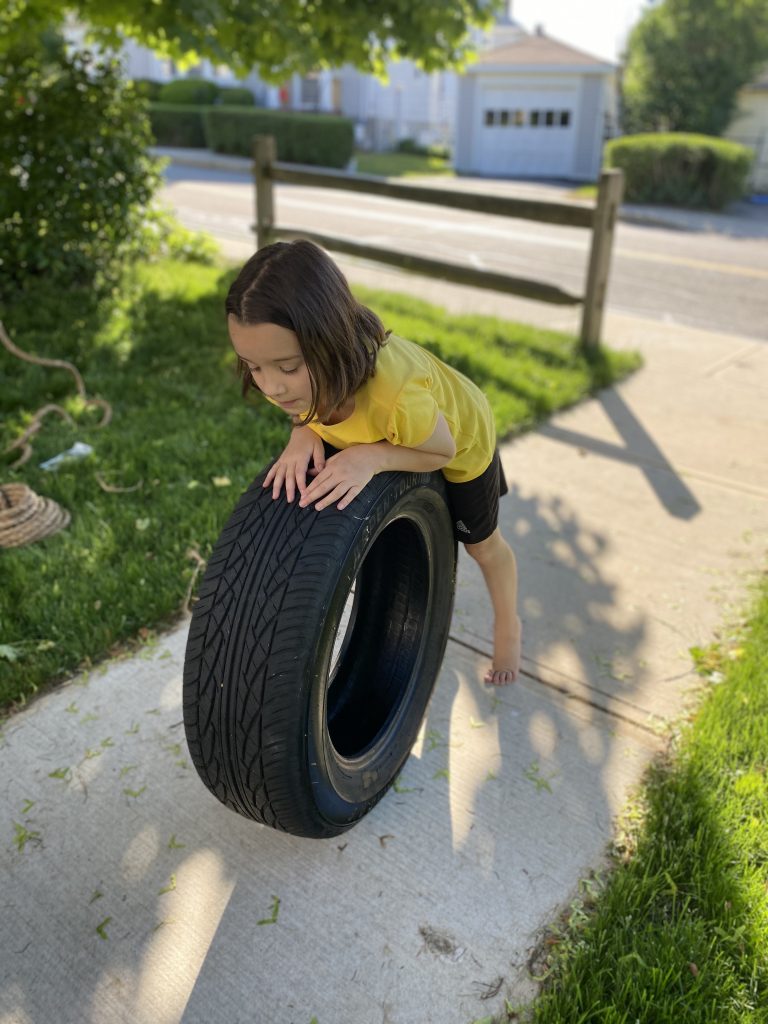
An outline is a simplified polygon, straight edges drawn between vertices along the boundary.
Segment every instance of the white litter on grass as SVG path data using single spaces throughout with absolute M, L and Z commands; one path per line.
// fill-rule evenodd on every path
M 93 448 L 88 443 L 77 441 L 68 449 L 39 464 L 39 468 L 50 471 L 55 469 L 64 462 L 77 459 L 83 458 L 93 453 Z

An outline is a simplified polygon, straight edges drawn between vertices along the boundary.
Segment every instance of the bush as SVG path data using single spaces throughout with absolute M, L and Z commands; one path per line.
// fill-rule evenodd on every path
M 346 118 L 320 114 L 305 114 L 259 109 L 254 111 L 222 106 L 204 109 L 203 115 L 208 146 L 215 151 L 252 156 L 252 136 L 259 134 L 273 135 L 276 139 L 278 160 L 282 161 L 341 168 L 346 166 L 353 155 L 354 141 L 354 129 L 352 121 Z
M 119 61 L 82 52 L 67 54 L 61 42 L 46 52 L 27 49 L 8 54 L 0 78 L 0 229 L 4 241 L 0 253 L 0 294 L 32 287 L 43 275 L 63 287 L 83 285 L 99 289 L 118 278 L 122 259 L 140 252 L 144 209 L 161 181 L 154 161 L 145 152 L 152 139 L 144 102 L 122 77 Z
M 132 84 L 137 94 L 148 101 L 157 101 L 163 87 L 163 83 L 155 80 L 144 78 L 132 79 Z
M 625 202 L 658 203 L 717 210 L 730 201 L 741 198 L 747 192 L 747 179 L 753 158 L 752 150 L 745 146 L 710 136 L 679 133 L 660 133 L 627 136 L 612 140 L 605 145 L 604 158 L 607 168 L 621 168 L 625 175 Z
M 242 87 L 221 87 L 219 91 L 217 102 L 222 105 L 241 106 L 255 106 L 255 100 L 253 93 L 249 89 Z
M 143 249 L 148 263 L 167 259 L 210 266 L 216 263 L 219 253 L 219 247 L 213 238 L 206 233 L 189 230 L 180 223 L 171 209 L 154 203 L 145 213 L 143 225 Z
M 441 160 L 450 160 L 451 154 L 445 145 L 422 145 L 413 138 L 401 138 L 395 147 L 395 153 L 405 153 L 412 157 L 437 157 Z
M 158 101 L 165 104 L 192 105 L 210 105 L 215 102 L 219 93 L 219 86 L 212 82 L 202 79 L 191 78 L 172 81 L 163 85 L 160 90 Z
M 156 144 L 166 146 L 174 146 L 194 148 L 206 148 L 206 141 L 203 118 L 203 107 L 180 104 L 158 103 L 149 103 L 149 112 L 151 128 Z

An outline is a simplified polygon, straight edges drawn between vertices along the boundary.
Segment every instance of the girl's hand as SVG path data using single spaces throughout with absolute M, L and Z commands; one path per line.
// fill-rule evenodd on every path
M 303 491 L 298 505 L 303 508 L 316 501 L 315 510 L 318 511 L 338 501 L 337 509 L 342 510 L 358 495 L 381 467 L 381 457 L 375 444 L 362 443 L 345 449 L 330 457 L 307 489 Z
M 264 489 L 272 483 L 272 499 L 278 499 L 284 483 L 288 502 L 293 501 L 297 489 L 303 495 L 306 488 L 306 477 L 309 464 L 312 460 L 317 473 L 325 467 L 325 452 L 321 438 L 309 427 L 303 426 L 293 428 L 289 442 L 283 452 L 270 469 L 263 482 Z

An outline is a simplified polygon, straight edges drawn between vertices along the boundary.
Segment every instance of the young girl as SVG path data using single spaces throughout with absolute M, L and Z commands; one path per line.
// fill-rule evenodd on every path
M 418 345 L 391 334 L 373 312 L 355 300 L 341 271 L 322 249 L 307 240 L 267 245 L 247 261 L 225 298 L 229 332 L 243 380 L 243 394 L 253 385 L 291 417 L 293 428 L 289 442 L 264 479 L 276 501 L 284 490 L 289 503 L 299 494 L 299 505 L 320 510 L 334 503 L 343 511 L 376 473 L 394 470 L 428 472 L 440 469 L 446 479 L 455 535 L 482 569 L 494 609 L 494 657 L 484 681 L 497 685 L 512 683 L 519 673 L 521 628 L 516 609 L 517 574 L 514 554 L 497 527 L 499 494 L 508 493 L 496 447 L 493 417 L 488 401 L 476 385 Z M 326 460 L 323 439 L 340 451 Z

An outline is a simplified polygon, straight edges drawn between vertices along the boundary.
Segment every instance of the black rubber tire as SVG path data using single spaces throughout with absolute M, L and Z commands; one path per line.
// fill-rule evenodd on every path
M 265 469 L 241 498 L 215 545 L 193 611 L 186 649 L 183 686 L 184 725 L 191 757 L 205 785 L 226 806 L 257 821 L 303 837 L 330 837 L 350 828 L 383 796 L 403 766 L 418 733 L 445 652 L 453 604 L 457 552 L 442 474 L 382 473 L 345 509 L 302 509 L 262 488 Z M 335 639 L 353 582 L 355 589 L 350 621 L 332 674 L 331 663 Z

